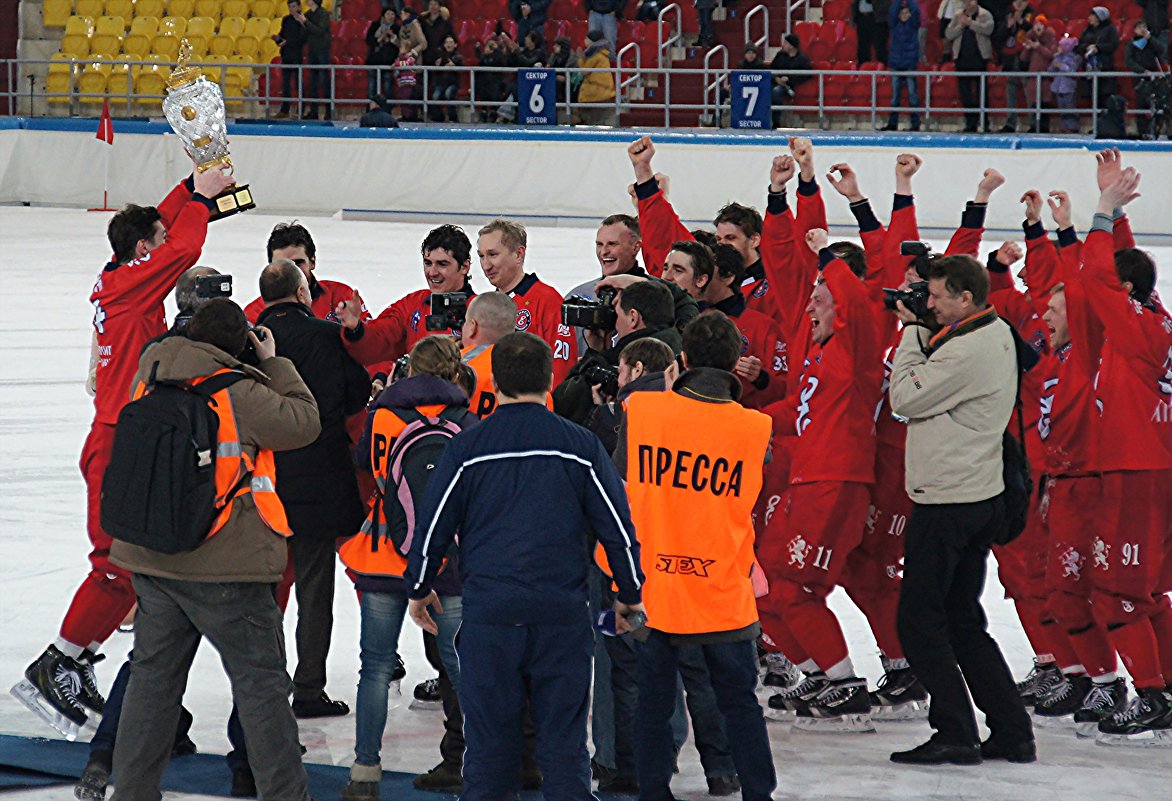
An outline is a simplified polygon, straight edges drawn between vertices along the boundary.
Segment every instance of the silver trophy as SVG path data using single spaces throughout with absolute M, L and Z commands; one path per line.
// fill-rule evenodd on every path
M 228 149 L 224 98 L 219 85 L 207 80 L 198 67 L 189 66 L 192 50 L 189 41 L 183 39 L 178 54 L 178 64 L 167 80 L 167 95 L 163 102 L 164 113 L 169 123 L 184 145 L 186 151 L 196 164 L 196 170 L 202 172 L 225 165 L 234 167 Z M 256 207 L 248 185 L 235 185 L 213 199 L 217 208 L 208 219 L 214 220 Z

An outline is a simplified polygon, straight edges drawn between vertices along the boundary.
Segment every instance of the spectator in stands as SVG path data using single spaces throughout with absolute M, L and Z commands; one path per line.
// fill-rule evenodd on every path
M 715 5 L 715 0 L 693 0 L 698 13 L 699 31 L 699 37 L 697 44 L 702 47 L 714 45 L 716 41 L 712 26 L 712 18 Z
M 616 96 L 616 85 L 614 72 L 609 71 L 585 73 L 579 93 L 579 103 L 612 103 Z M 610 70 L 612 59 L 611 44 L 601 30 L 593 29 L 586 36 L 586 47 L 580 63 L 582 69 Z M 584 124 L 603 125 L 610 125 L 615 123 L 613 106 L 597 108 L 584 108 L 579 111 L 581 120 Z
M 297 18 L 305 28 L 308 53 L 307 65 L 330 65 L 331 39 L 330 16 L 328 11 L 322 7 L 319 0 L 306 0 L 307 13 L 301 14 Z M 310 103 L 305 118 L 310 119 L 318 119 L 318 102 L 324 103 L 324 119 L 329 120 L 332 116 L 332 103 L 330 74 L 328 70 L 319 67 L 309 69 L 309 89 Z
M 579 89 L 583 75 L 575 69 L 579 66 L 578 54 L 574 50 L 568 37 L 562 36 L 555 39 L 549 61 L 549 66 L 557 70 L 555 77 L 557 88 L 557 96 L 559 103 L 568 99 L 572 102 L 577 100 Z
M 416 70 L 417 58 L 411 50 L 401 50 L 399 56 L 394 65 L 395 87 L 395 98 L 400 101 L 399 110 L 400 119 L 411 122 L 418 121 L 420 117 L 417 108 L 408 101 L 419 99 L 418 88 L 418 74 Z
M 1001 132 L 1006 133 L 1016 132 L 1018 117 L 1017 109 L 1025 88 L 1023 79 L 1014 73 L 1025 71 L 1027 59 L 1023 46 L 1026 35 L 1032 28 L 1034 11 L 1027 0 L 1013 0 L 1012 6 L 1003 20 L 997 20 L 999 24 L 996 34 L 1000 42 L 1000 65 L 1003 73 L 1007 73 L 1007 106 L 1010 110 Z
M 366 32 L 365 38 L 368 49 L 366 65 L 380 68 L 368 70 L 368 97 L 373 98 L 377 95 L 392 94 L 392 72 L 390 68 L 399 56 L 398 37 L 398 22 L 396 12 L 389 8 L 384 10 L 381 16 L 372 21 Z
M 510 94 L 510 87 L 505 72 L 493 71 L 477 72 L 475 76 L 475 100 L 491 104 L 494 108 Z M 479 65 L 488 68 L 508 67 L 511 60 L 511 53 L 502 48 L 500 36 L 489 36 L 477 50 Z M 494 116 L 496 112 L 488 112 L 489 116 Z
M 456 71 L 433 72 L 431 97 L 433 101 L 450 103 L 455 100 L 458 91 L 461 72 Z M 464 61 L 458 50 L 458 43 L 454 34 L 450 34 L 444 38 L 441 51 L 434 64 L 443 67 L 464 67 Z M 431 111 L 431 121 L 440 122 L 444 121 L 455 122 L 459 120 L 456 105 L 434 106 Z
M 420 16 L 418 20 L 425 38 L 426 46 L 423 55 L 423 64 L 434 65 L 441 56 L 445 39 L 449 36 L 455 36 L 455 31 L 450 20 L 450 11 L 438 0 L 428 0 L 426 13 Z
M 772 102 L 774 110 L 773 123 L 775 129 L 781 125 L 781 107 L 791 101 L 798 86 L 811 77 L 807 74 L 811 69 L 811 64 L 807 56 L 800 51 L 800 40 L 797 35 L 791 33 L 784 36 L 779 50 L 770 64 L 770 68 L 773 73 Z
M 1144 9 L 1143 18 L 1153 39 L 1157 41 L 1167 50 L 1169 25 L 1169 5 L 1168 0 L 1133 0 Z
M 617 51 L 618 41 L 618 15 L 627 0 L 584 0 L 584 6 L 588 14 L 588 26 L 591 31 L 601 31 L 608 42 L 612 53 Z
M 528 33 L 533 30 L 542 31 L 547 18 L 548 9 L 552 0 L 509 0 L 508 6 L 511 15 L 517 24 L 517 38 L 523 41 Z
M 765 64 L 761 61 L 759 48 L 753 43 L 745 44 L 742 60 L 736 68 L 739 70 L 760 70 L 765 68 Z
M 301 89 L 300 66 L 304 61 L 306 37 L 299 0 L 289 0 L 287 5 L 289 12 L 282 20 L 280 32 L 272 37 L 280 49 L 281 64 L 286 65 L 282 70 L 282 93 L 284 100 L 276 117 L 288 117 L 290 110 L 289 98 L 293 97 L 293 87 L 296 86 L 299 94 Z
M 954 16 L 946 32 L 946 37 L 952 44 L 952 53 L 957 72 L 981 72 L 986 70 L 993 53 L 991 37 L 995 24 L 991 13 L 979 5 L 978 0 L 966 0 L 960 13 Z M 982 78 L 975 76 L 957 77 L 960 100 L 965 109 L 965 133 L 977 132 L 981 116 L 977 110 L 981 102 L 980 86 Z M 986 122 L 985 131 L 989 128 Z
M 1034 73 L 1047 71 L 1052 63 L 1057 48 L 1057 37 L 1053 29 L 1048 24 L 1048 18 L 1043 14 L 1037 14 L 1033 20 L 1033 25 L 1022 41 L 1024 71 Z M 1037 109 L 1043 106 L 1043 98 L 1038 96 L 1039 80 L 1031 78 L 1026 80 L 1025 93 L 1027 107 Z M 1049 132 L 1049 116 L 1035 113 L 1028 130 L 1028 133 Z
M 920 48 L 919 33 L 921 21 L 920 9 L 915 0 L 898 0 L 890 7 L 889 18 L 890 40 L 889 44 L 888 65 L 892 73 L 892 96 L 891 105 L 894 107 L 883 130 L 897 131 L 899 114 L 895 109 L 902 105 L 902 97 L 906 88 L 909 106 L 912 110 L 910 131 L 920 131 L 919 99 L 916 76 L 899 74 L 914 71 L 918 68 L 920 59 Z
M 379 94 L 370 99 L 367 112 L 360 117 L 359 126 L 365 128 L 399 128 L 399 123 L 392 113 L 389 102 L 384 95 Z
M 1111 72 L 1116 70 L 1115 54 L 1119 44 L 1119 32 L 1111 18 L 1110 10 L 1101 6 L 1094 6 L 1088 16 L 1088 26 L 1079 38 L 1078 52 L 1082 56 L 1085 72 Z M 1116 92 L 1117 88 L 1116 78 L 1098 78 L 1097 85 L 1097 98 L 1099 107 L 1104 106 L 1107 98 Z M 1093 81 L 1084 81 L 1083 94 L 1089 97 L 1093 91 Z
M 852 23 L 857 29 L 857 63 L 861 64 L 872 61 L 887 63 L 888 22 L 891 0 L 852 0 Z
M 1146 139 L 1151 133 L 1153 118 L 1167 116 L 1168 92 L 1165 79 L 1162 74 L 1166 64 L 1166 47 L 1152 36 L 1147 23 L 1142 19 L 1136 22 L 1133 29 L 1134 34 L 1125 51 L 1125 63 L 1128 69 L 1140 76 L 1134 79 L 1136 105 L 1141 114 L 1137 119 L 1138 136 Z M 1159 135 L 1159 125 L 1154 130 L 1155 137 Z M 1157 113 L 1151 114 L 1154 106 Z
M 414 8 L 405 5 L 399 13 L 399 45 L 400 57 L 410 53 L 418 63 L 423 53 L 426 49 L 428 44 L 419 18 Z
M 1048 71 L 1062 74 L 1052 80 L 1050 89 L 1058 109 L 1071 110 L 1076 109 L 1077 97 L 1077 79 L 1072 76 L 1081 67 L 1081 60 L 1076 52 L 1077 42 L 1074 38 L 1067 36 L 1057 43 L 1057 52 Z M 1061 115 L 1062 132 L 1069 133 L 1078 131 L 1078 116 L 1072 113 L 1065 113 Z
M 954 17 L 960 13 L 965 0 L 941 0 L 937 13 L 939 21 L 939 35 L 945 46 L 942 50 L 941 63 L 944 63 L 951 59 L 951 48 L 947 39 L 947 29 Z
M 548 55 L 545 46 L 543 33 L 537 29 L 533 29 L 522 38 L 522 46 L 516 55 L 517 66 L 524 68 L 544 66 L 548 60 Z

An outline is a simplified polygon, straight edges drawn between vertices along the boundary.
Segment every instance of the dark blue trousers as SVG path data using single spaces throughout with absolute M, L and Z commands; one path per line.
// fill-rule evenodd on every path
M 117 674 L 106 699 L 102 716 L 90 744 L 91 755 L 97 752 L 107 752 L 112 754 L 114 750 L 118 725 L 120 719 L 123 699 L 132 668 L 133 651 L 131 651 Z M 175 738 L 176 749 L 187 739 L 193 720 L 191 713 L 184 707 L 180 707 L 180 716 Z
M 707 665 L 717 705 L 723 716 L 733 761 L 741 783 L 743 801 L 767 801 L 776 787 L 776 778 L 763 713 L 755 693 L 757 666 L 755 642 L 748 641 L 690 646 L 700 650 Z M 670 801 L 673 797 L 670 790 L 674 759 L 670 722 L 674 710 L 680 646 L 673 644 L 670 635 L 650 628 L 648 637 L 639 649 L 639 688 L 635 756 L 641 801 Z
M 496 625 L 463 621 L 456 644 L 461 670 L 459 698 L 464 715 L 465 752 L 461 801 L 497 801 L 514 797 L 521 787 L 522 720 L 527 693 L 536 730 L 536 759 L 543 776 L 543 795 L 559 801 L 589 801 L 593 799 L 586 737 L 593 645 L 593 635 L 585 606 L 579 621 L 562 625 Z

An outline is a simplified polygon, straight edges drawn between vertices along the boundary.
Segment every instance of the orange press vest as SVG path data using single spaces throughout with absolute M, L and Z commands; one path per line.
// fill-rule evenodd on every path
M 265 524 L 277 534 L 287 538 L 292 534 L 283 505 L 276 492 L 276 471 L 273 453 L 270 449 L 259 449 L 254 460 L 244 449 L 239 440 L 238 430 L 229 389 L 225 388 L 212 395 L 210 406 L 217 415 L 218 423 L 215 471 L 216 507 L 221 509 L 206 537 L 210 538 L 220 531 L 230 518 L 235 500 L 251 492 L 256 508 Z M 214 376 L 234 372 L 227 367 L 209 375 L 189 380 L 190 385 L 197 385 Z M 132 397 L 135 401 L 147 392 L 147 384 L 139 382 Z
M 699 634 L 738 630 L 758 621 L 754 583 L 754 532 L 751 515 L 762 486 L 763 468 L 772 432 L 772 420 L 765 414 L 744 408 L 735 402 L 709 403 L 669 391 L 636 393 L 627 398 L 627 489 L 646 578 L 642 593 L 650 627 L 672 634 Z
M 376 504 L 375 495 L 368 502 L 368 515 L 357 534 L 345 540 L 338 548 L 339 557 L 346 567 L 361 575 L 402 578 L 406 570 L 407 561 L 389 541 L 387 531 L 386 502 Z M 380 495 L 386 496 L 392 444 L 408 424 L 388 408 L 375 409 L 371 427 L 370 467 Z M 416 407 L 418 412 L 427 417 L 436 417 L 447 407 L 441 404 Z M 376 505 L 378 513 L 375 521 Z
M 470 409 L 479 419 L 484 419 L 495 411 L 497 404 L 496 394 L 493 388 L 491 361 L 492 345 L 483 345 L 467 348 L 462 353 L 462 361 L 473 368 L 476 378 L 476 389 L 470 401 Z M 546 393 L 546 408 L 553 412 L 553 402 L 551 393 Z

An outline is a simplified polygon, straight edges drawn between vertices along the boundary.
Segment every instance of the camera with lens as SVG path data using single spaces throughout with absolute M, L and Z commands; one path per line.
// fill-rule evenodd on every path
M 430 296 L 430 312 L 425 319 L 425 328 L 429 331 L 461 330 L 465 319 L 469 296 L 463 292 L 434 294 Z
M 386 382 L 388 386 L 402 379 L 407 377 L 409 368 L 409 354 L 404 354 L 395 361 L 394 365 L 389 378 Z
M 593 363 L 586 366 L 580 374 L 588 386 L 600 385 L 600 392 L 604 395 L 612 398 L 618 395 L 618 369 L 604 364 Z
M 900 255 L 913 258 L 914 269 L 921 280 L 911 283 L 907 290 L 884 288 L 884 307 L 895 312 L 899 301 L 919 319 L 926 319 L 930 316 L 927 304 L 929 294 L 927 281 L 932 261 L 938 257 L 933 253 L 929 244 L 925 242 L 912 240 L 900 242 Z
M 231 275 L 206 275 L 195 278 L 195 297 L 201 300 L 207 300 L 222 297 L 231 298 L 233 290 L 233 279 Z
M 617 313 L 613 306 L 618 291 L 611 287 L 603 287 L 598 290 L 598 299 L 593 299 L 576 295 L 566 299 L 562 306 L 562 323 L 566 325 L 607 332 L 614 330 L 617 322 Z

